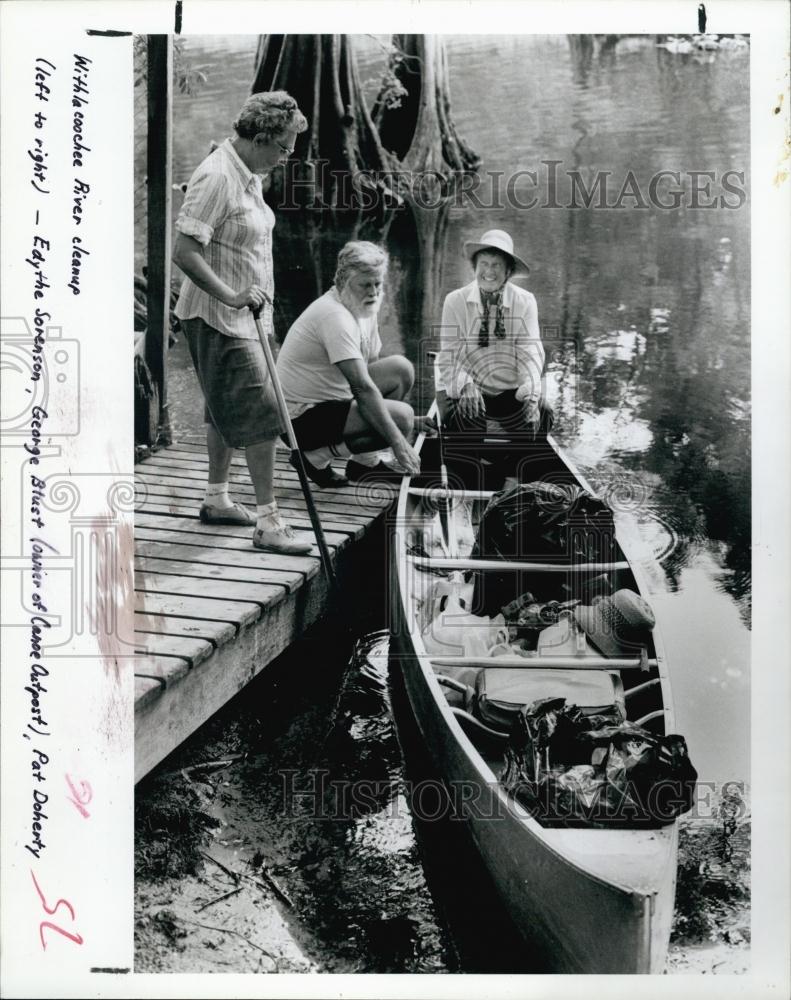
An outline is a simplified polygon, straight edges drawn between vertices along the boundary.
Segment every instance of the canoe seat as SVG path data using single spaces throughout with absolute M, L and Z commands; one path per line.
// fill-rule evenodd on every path
M 614 671 L 594 671 L 567 669 L 527 670 L 508 668 L 487 667 L 479 672 L 476 682 L 475 706 L 478 717 L 485 723 L 496 728 L 509 730 L 511 722 L 518 711 L 537 700 L 552 697 L 564 697 L 568 704 L 576 705 L 586 713 L 597 712 L 617 704 L 624 708 L 624 694 L 620 675 Z
M 585 712 L 599 711 L 617 704 L 625 711 L 625 699 L 620 674 L 615 671 L 549 667 L 545 669 L 521 670 L 517 668 L 495 667 L 482 670 L 476 680 L 476 712 L 484 722 L 501 726 L 520 709 L 539 699 L 564 697 L 567 703 L 576 705 Z M 588 642 L 569 619 L 564 619 L 540 632 L 538 643 L 539 656 L 554 656 L 573 655 L 580 640 L 583 644 L 586 661 L 606 662 Z

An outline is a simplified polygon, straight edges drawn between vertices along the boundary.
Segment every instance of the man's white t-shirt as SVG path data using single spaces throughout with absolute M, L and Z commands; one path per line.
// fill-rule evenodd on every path
M 357 319 L 341 302 L 334 287 L 309 306 L 297 319 L 288 331 L 277 360 L 277 368 L 291 417 L 295 418 L 320 402 L 352 400 L 353 396 L 349 383 L 337 365 L 341 360 L 362 359 L 366 364 L 378 357 L 381 347 L 376 316 Z

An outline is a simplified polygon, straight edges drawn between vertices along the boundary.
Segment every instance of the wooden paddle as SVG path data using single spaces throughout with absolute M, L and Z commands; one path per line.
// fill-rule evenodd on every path
M 324 573 L 334 595 L 338 594 L 338 585 L 330 553 L 315 504 L 299 446 L 295 435 L 270 345 L 260 317 L 262 307 L 250 306 L 255 322 L 257 331 L 264 353 L 267 366 L 275 393 L 280 417 L 286 433 L 293 463 L 296 468 L 318 546 Z M 266 304 L 271 308 L 273 302 L 264 292 Z
M 451 559 L 458 558 L 458 550 L 452 506 L 450 499 L 449 480 L 445 457 L 442 417 L 438 400 L 437 399 L 436 412 L 436 421 L 440 461 L 440 476 L 443 490 L 446 495 L 439 507 L 440 522 L 446 551 Z M 438 352 L 430 352 L 428 356 L 433 362 L 433 371 L 435 387 L 435 398 L 438 390 L 439 378 Z

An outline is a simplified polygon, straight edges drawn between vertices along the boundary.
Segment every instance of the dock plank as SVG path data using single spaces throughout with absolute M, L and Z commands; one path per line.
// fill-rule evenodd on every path
M 135 502 L 135 512 L 159 514 L 166 516 L 187 517 L 198 521 L 199 503 L 179 500 L 168 501 L 164 498 L 158 497 Z M 319 516 L 325 535 L 328 531 L 345 532 L 356 539 L 365 533 L 366 520 L 349 517 L 342 520 L 330 517 L 320 512 Z M 301 530 L 312 528 L 312 523 L 304 507 L 285 505 L 278 503 L 279 507 L 284 516 L 292 526 Z M 252 528 L 247 529 L 251 532 Z
M 261 616 L 261 609 L 258 604 L 249 602 L 227 601 L 179 595 L 169 595 L 135 591 L 135 610 L 140 613 L 167 615 L 178 617 L 230 623 L 240 630 L 251 624 Z
M 388 497 L 397 495 L 397 489 L 395 485 L 382 482 L 375 482 L 367 485 L 353 484 L 333 489 L 322 489 L 322 494 L 346 497 L 354 504 L 359 499 L 369 503 L 373 502 L 378 503 L 380 495 Z M 208 467 L 192 461 L 176 459 L 170 460 L 153 457 L 147 460 L 152 465 L 146 467 L 152 470 L 163 471 L 167 470 L 168 474 L 186 480 L 205 484 Z M 288 469 L 276 469 L 274 475 L 276 493 L 279 485 L 299 488 L 299 479 L 297 473 L 289 467 Z M 245 468 L 234 472 L 233 467 L 228 480 L 233 485 L 246 485 L 250 483 L 249 474 Z
M 160 497 L 192 507 L 198 512 L 203 501 L 204 489 L 199 486 L 184 485 L 184 481 L 162 477 L 148 477 L 145 482 L 136 483 L 136 496 L 139 501 L 161 502 Z M 357 523 L 369 524 L 371 520 L 371 513 L 377 514 L 380 509 L 375 507 L 365 507 L 325 500 L 317 489 L 313 495 L 316 506 L 320 514 L 339 519 L 348 519 Z M 300 490 L 284 490 L 279 488 L 276 497 L 278 506 L 287 509 L 296 508 L 306 510 L 303 494 Z M 246 505 L 252 512 L 255 505 L 255 495 L 252 486 L 246 489 L 237 488 L 232 491 L 233 498 Z
M 163 543 L 159 537 L 152 541 L 147 539 L 143 529 L 136 534 L 136 553 L 142 557 L 173 560 L 197 565 L 196 572 L 201 572 L 200 566 L 204 564 L 219 568 L 260 570 L 277 574 L 290 589 L 294 589 L 319 571 L 319 561 L 313 556 L 292 557 L 262 552 L 251 547 L 243 549 L 222 547 L 212 544 L 193 545 L 185 543 Z
M 225 601 L 256 602 L 262 609 L 281 600 L 286 593 L 286 588 L 279 585 L 237 582 L 206 578 L 201 580 L 191 576 L 184 576 L 161 573 L 137 572 L 135 576 L 135 590 L 141 592 L 176 595 Z
M 160 700 L 163 691 L 165 687 L 164 681 L 150 677 L 136 675 L 134 678 L 134 700 L 136 713 L 144 711 L 152 706 L 156 702 Z
M 149 634 L 167 637 L 184 637 L 198 641 L 203 640 L 209 643 L 210 647 L 204 655 L 208 656 L 216 648 L 231 640 L 236 634 L 235 625 L 229 622 L 218 622 L 213 620 L 141 613 L 135 613 L 134 618 L 135 635 L 140 636 Z M 174 645 L 172 649 L 166 651 L 166 655 L 186 655 L 183 650 Z M 138 645 L 148 648 L 150 643 L 139 637 Z M 203 652 L 203 643 L 196 647 L 196 653 Z
M 150 528 L 162 528 L 169 531 L 195 533 L 210 538 L 231 538 L 240 540 L 252 549 L 252 532 L 249 527 L 239 526 L 203 525 L 194 518 L 162 515 L 141 512 L 135 514 L 135 525 Z M 348 532 L 326 531 L 325 535 L 329 548 L 337 550 L 344 547 L 357 533 L 353 531 Z M 309 520 L 306 516 L 305 523 L 309 526 Z
M 194 636 L 176 635 L 157 635 L 146 632 L 135 632 L 135 651 L 143 657 L 167 656 L 186 661 L 187 665 L 193 667 L 207 659 L 214 651 L 214 646 L 206 639 L 200 639 Z M 136 661 L 135 672 L 144 673 L 143 659 Z
M 158 653 L 150 655 L 146 655 L 138 660 L 135 667 L 135 677 L 146 677 L 160 681 L 167 687 L 175 684 L 184 677 L 193 666 L 191 662 L 179 656 L 172 656 Z
M 158 680 L 163 680 L 166 673 L 170 670 L 172 665 L 168 662 L 174 659 L 182 659 L 189 667 L 191 662 L 181 657 L 175 657 L 168 655 L 156 655 L 145 653 L 141 653 L 135 658 L 134 673 L 134 677 L 148 677 Z
M 314 486 L 312 492 L 315 498 L 343 505 L 348 509 L 360 509 L 378 511 L 389 504 L 388 498 L 398 490 L 391 484 L 376 482 L 372 491 L 370 486 L 361 487 L 358 483 L 341 487 L 321 488 Z M 204 473 L 175 464 L 161 464 L 155 467 L 145 466 L 139 477 L 139 482 L 160 481 L 178 484 L 191 488 L 205 489 L 208 468 Z M 282 492 L 298 497 L 302 496 L 301 486 L 296 472 L 275 471 L 274 480 L 275 490 L 278 495 Z M 248 471 L 232 469 L 229 476 L 231 494 L 240 491 L 249 495 L 254 494 Z
M 206 485 L 208 468 L 201 470 L 178 463 L 159 462 L 145 467 L 147 476 L 161 475 L 179 479 L 187 483 Z M 292 470 L 282 470 L 276 469 L 274 475 L 275 488 L 290 488 L 300 491 L 300 485 L 297 473 Z M 355 503 L 356 485 L 348 485 L 321 489 L 321 495 L 344 501 Z M 251 486 L 249 472 L 245 469 L 237 469 L 232 467 L 229 476 L 229 484 L 247 487 Z
M 179 458 L 208 464 L 208 456 L 205 444 L 189 443 L 180 441 L 167 449 L 167 454 Z M 287 447 L 278 445 L 276 449 L 276 468 L 290 471 L 294 471 L 289 461 L 290 451 Z M 246 457 L 241 449 L 235 449 L 232 455 L 232 465 L 247 469 Z M 338 459 L 332 462 L 334 468 L 340 470 L 345 467 L 346 460 Z M 387 452 L 388 448 L 382 448 L 381 452 Z
M 159 556 L 155 557 L 135 556 L 135 570 L 152 574 L 165 574 L 203 579 L 213 579 L 240 583 L 277 585 L 290 592 L 303 580 L 302 574 L 290 574 L 281 570 L 261 568 L 223 566 L 210 563 L 191 562 L 179 559 L 170 559 Z
M 208 535 L 196 530 L 172 529 L 160 522 L 152 527 L 142 524 L 136 525 L 134 538 L 157 545 L 187 546 L 212 554 L 216 553 L 219 559 L 223 553 L 229 556 L 244 555 L 262 560 L 275 555 L 257 550 L 252 546 L 250 533 L 246 531 L 240 536 Z M 310 560 L 314 563 L 313 571 L 306 573 L 307 578 L 314 576 L 320 567 L 317 549 L 315 556 L 309 555 L 292 557 L 295 563 Z

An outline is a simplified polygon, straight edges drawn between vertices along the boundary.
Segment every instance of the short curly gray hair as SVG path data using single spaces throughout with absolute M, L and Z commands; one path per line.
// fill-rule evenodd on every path
M 256 135 L 262 134 L 269 140 L 292 129 L 299 133 L 304 132 L 308 127 L 308 122 L 299 109 L 296 100 L 284 91 L 256 93 L 247 98 L 232 126 L 241 139 L 254 139 Z
M 366 241 L 352 241 L 345 244 L 338 255 L 334 283 L 338 290 L 342 290 L 352 274 L 359 271 L 381 268 L 386 272 L 389 261 L 389 257 L 386 251 L 379 245 Z

